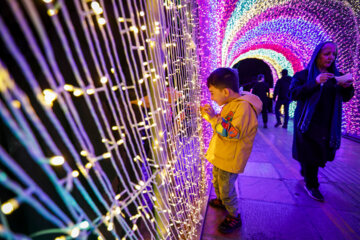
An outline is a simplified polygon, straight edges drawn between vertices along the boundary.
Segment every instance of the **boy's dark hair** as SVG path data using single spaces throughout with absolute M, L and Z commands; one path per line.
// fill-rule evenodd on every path
M 216 88 L 221 89 L 228 88 L 237 93 L 239 93 L 239 78 L 238 73 L 236 69 L 226 68 L 217 68 L 217 69 L 213 71 L 207 79 L 207 87 L 213 86 Z

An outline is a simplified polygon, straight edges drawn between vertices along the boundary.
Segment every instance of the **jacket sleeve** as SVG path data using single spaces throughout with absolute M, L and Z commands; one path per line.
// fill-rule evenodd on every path
M 342 98 L 343 102 L 348 102 L 354 95 L 354 87 L 352 84 L 350 87 L 346 88 L 339 86 L 341 95 L 342 95 Z
M 215 132 L 216 130 L 216 128 L 215 128 L 218 123 L 220 122 L 219 120 L 221 116 L 219 115 L 221 114 L 218 114 L 214 116 L 214 117 L 207 120 L 211 125 L 212 128 Z
M 255 112 L 247 101 L 241 101 L 233 114 L 233 115 L 231 120 L 231 111 L 229 117 L 229 113 L 226 118 L 222 118 L 220 122 L 215 125 L 215 129 L 216 133 L 223 137 L 223 139 L 230 141 L 238 141 L 248 134 L 253 128 L 257 126 L 257 118 Z
M 289 90 L 290 90 L 290 96 L 291 100 L 295 100 L 295 101 L 299 100 L 303 100 L 310 96 L 318 89 L 319 89 L 319 85 L 315 82 L 307 83 L 307 75 L 305 71 L 302 71 L 295 74 L 292 79 Z

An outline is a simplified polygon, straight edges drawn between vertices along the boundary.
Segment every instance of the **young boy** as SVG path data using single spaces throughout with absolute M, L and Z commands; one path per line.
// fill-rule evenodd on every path
M 219 68 L 210 74 L 207 80 L 207 86 L 211 94 L 211 100 L 215 101 L 219 106 L 224 105 L 220 114 L 216 114 L 212 107 L 208 104 L 204 105 L 201 109 L 202 116 L 211 124 L 214 131 L 206 156 L 207 160 L 213 164 L 213 184 L 217 198 L 209 201 L 210 206 L 227 210 L 229 214 L 222 223 L 218 226 L 218 230 L 223 233 L 230 233 L 241 226 L 241 220 L 238 208 L 238 201 L 235 184 L 238 174 L 243 172 L 246 164 L 251 152 L 258 126 L 257 115 L 261 112 L 262 106 L 261 100 L 255 95 L 248 93 L 239 93 L 239 83 L 238 74 L 236 70 L 228 68 Z

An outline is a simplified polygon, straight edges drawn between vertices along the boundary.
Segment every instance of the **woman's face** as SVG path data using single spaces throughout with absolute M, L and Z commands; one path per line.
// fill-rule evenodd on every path
M 332 43 L 327 43 L 321 49 L 316 61 L 317 67 L 320 69 L 325 69 L 329 68 L 334 61 L 336 57 L 336 46 Z

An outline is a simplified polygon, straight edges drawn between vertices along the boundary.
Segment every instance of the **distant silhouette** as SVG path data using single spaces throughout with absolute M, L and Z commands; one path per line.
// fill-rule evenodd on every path
M 268 116 L 268 105 L 269 97 L 268 99 L 269 91 L 269 86 L 265 81 L 264 75 L 263 74 L 259 74 L 257 78 L 257 80 L 258 82 L 254 84 L 254 85 L 251 92 L 256 95 L 260 98 L 263 104 L 262 110 L 261 114 L 262 113 L 263 124 L 264 128 L 267 128 Z
M 292 77 L 288 76 L 288 73 L 287 69 L 283 69 L 281 73 L 282 73 L 282 77 L 278 80 L 275 86 L 274 95 L 273 99 L 276 101 L 275 108 L 275 112 L 277 123 L 275 124 L 275 128 L 281 125 L 280 113 L 280 109 L 283 104 L 284 108 L 284 121 L 283 128 L 287 128 L 289 117 L 289 105 L 290 101 L 289 94 L 289 87 L 291 82 L 291 78 Z

